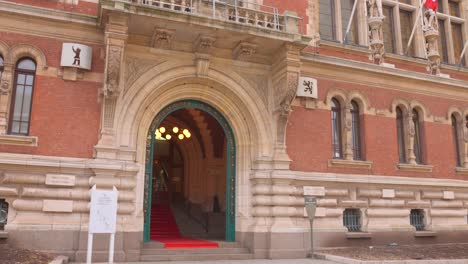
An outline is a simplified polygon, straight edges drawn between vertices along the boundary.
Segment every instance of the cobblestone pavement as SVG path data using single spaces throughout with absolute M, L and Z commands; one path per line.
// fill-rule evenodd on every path
M 185 261 L 163 262 L 119 262 L 119 264 L 336 264 L 337 262 L 328 261 L 324 260 L 300 259 L 295 259 L 291 260 L 228 260 L 206 261 Z M 95 264 L 106 264 L 104 263 L 92 263 Z M 77 262 L 73 264 L 78 264 Z

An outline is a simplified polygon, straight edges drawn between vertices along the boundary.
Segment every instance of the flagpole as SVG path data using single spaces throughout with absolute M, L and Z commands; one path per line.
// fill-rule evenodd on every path
M 354 2 L 354 4 L 352 10 L 350 19 L 348 23 L 345 35 L 343 40 L 343 44 L 346 44 L 347 39 L 348 35 L 352 22 L 354 18 L 354 16 L 358 2 L 360 1 L 356 0 Z
M 408 43 L 405 51 L 405 55 L 408 56 L 409 47 L 410 47 L 412 40 L 413 37 L 416 29 L 417 24 L 418 25 L 417 21 L 419 20 L 419 17 L 422 13 L 422 8 L 426 1 L 427 0 L 422 0 L 424 1 L 421 1 L 418 12 L 415 22 L 416 22 L 413 27 Z
M 464 55 L 468 46 L 468 39 L 465 43 L 465 44 L 460 57 L 459 59 L 459 63 L 458 66 L 461 67 L 462 65 Z

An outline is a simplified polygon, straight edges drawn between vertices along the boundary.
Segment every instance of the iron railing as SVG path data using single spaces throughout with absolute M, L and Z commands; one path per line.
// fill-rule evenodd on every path
M 416 209 L 412 209 L 410 213 L 410 224 L 415 227 L 417 231 L 421 231 L 425 229 L 424 218 L 424 214 L 423 210 Z
M 286 23 L 284 15 L 279 15 L 278 8 L 242 0 L 113 0 L 116 2 L 124 2 L 156 9 L 169 10 L 174 12 L 190 14 L 201 16 L 234 23 L 248 25 L 260 28 L 279 31 L 286 31 Z M 297 18 L 297 29 L 301 31 L 301 23 L 300 18 Z
M 347 228 L 349 232 L 357 232 L 361 231 L 361 214 L 359 209 L 345 209 L 344 213 L 343 214 L 343 225 Z

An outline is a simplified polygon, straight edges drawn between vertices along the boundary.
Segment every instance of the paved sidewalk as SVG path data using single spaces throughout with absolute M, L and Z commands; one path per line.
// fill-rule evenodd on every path
M 228 260 L 206 261 L 185 261 L 163 262 L 119 262 L 119 264 L 336 264 L 337 262 L 323 260 L 301 259 L 293 259 L 291 260 Z M 95 264 L 108 264 L 106 263 L 92 263 Z M 73 264 L 78 264 L 77 262 Z

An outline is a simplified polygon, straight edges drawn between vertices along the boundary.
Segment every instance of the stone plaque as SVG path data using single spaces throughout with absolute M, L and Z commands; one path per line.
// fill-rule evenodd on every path
M 447 200 L 451 200 L 455 199 L 455 195 L 453 191 L 444 191 L 443 194 L 443 199 Z
M 312 78 L 301 76 L 299 80 L 297 91 L 297 96 L 302 97 L 318 98 L 317 80 Z
M 307 196 L 312 196 L 321 197 L 325 196 L 325 187 L 317 186 L 305 186 L 303 187 L 304 191 L 304 195 Z
M 49 174 L 47 174 L 46 177 L 46 185 L 55 186 L 75 186 L 75 178 L 77 178 L 73 175 L 50 174 Z
M 73 210 L 73 201 L 61 200 L 44 200 L 43 203 L 43 207 L 42 211 L 47 212 L 72 212 Z
M 395 198 L 395 190 L 393 189 L 382 189 L 382 198 Z

